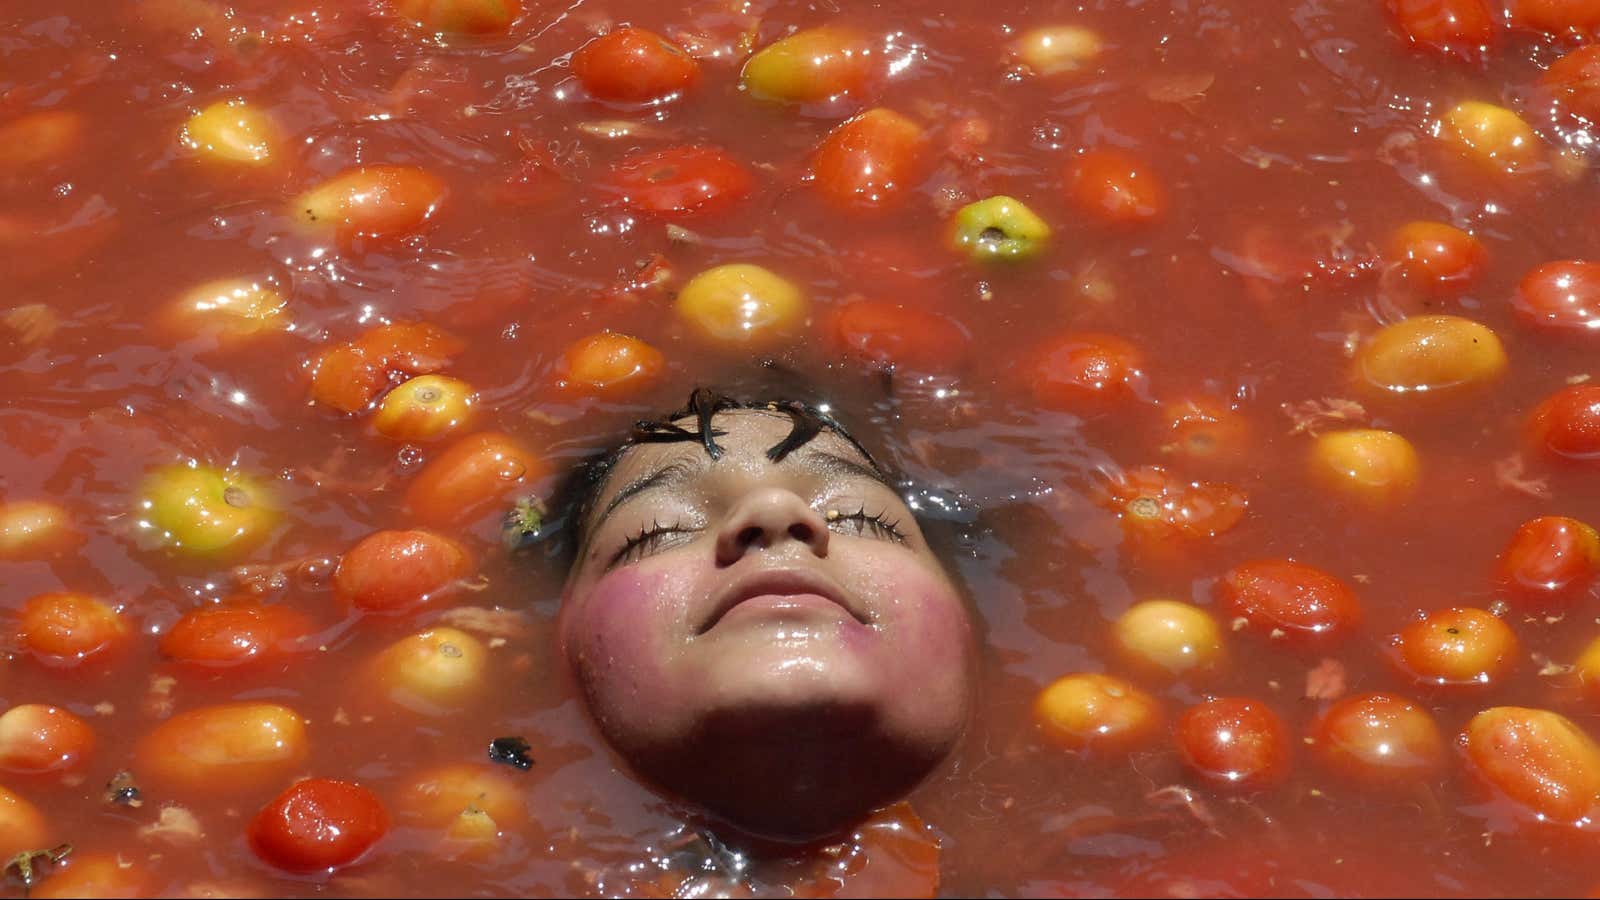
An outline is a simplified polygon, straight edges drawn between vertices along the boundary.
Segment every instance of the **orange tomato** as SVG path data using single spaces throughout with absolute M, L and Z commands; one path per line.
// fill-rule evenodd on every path
M 1542 264 L 1529 271 L 1521 281 L 1512 297 L 1512 306 L 1523 320 L 1534 327 L 1592 335 L 1600 326 L 1600 263 L 1577 260 L 1566 260 Z
M 1546 516 L 1529 520 L 1520 526 L 1498 558 L 1495 572 L 1510 598 L 1522 606 L 1537 611 L 1557 611 L 1570 608 L 1587 597 L 1600 569 L 1600 536 L 1593 527 L 1575 519 L 1557 516 Z
M 1326 710 L 1311 727 L 1315 749 L 1325 765 L 1347 778 L 1379 785 L 1392 785 L 1410 782 L 1438 773 L 1445 761 L 1445 744 L 1428 710 L 1391 694 L 1374 693 L 1342 699 Z
M 484 432 L 463 438 L 432 459 L 413 480 L 406 492 L 406 506 L 424 523 L 437 526 L 461 525 L 472 522 L 506 499 L 517 488 L 546 474 L 546 463 L 504 433 Z
M 870 299 L 853 301 L 838 309 L 833 318 L 833 336 L 846 352 L 866 362 L 882 366 L 903 366 L 919 370 L 946 372 L 957 366 L 965 356 L 970 339 L 960 325 L 948 318 L 905 303 Z
M 1239 460 L 1250 448 L 1251 429 L 1241 410 L 1220 398 L 1196 394 L 1161 403 L 1162 451 L 1195 462 L 1221 462 Z
M 1574 824 L 1594 818 L 1600 805 L 1600 746 L 1571 720 L 1548 710 L 1501 706 L 1483 710 L 1468 723 L 1464 736 L 1468 772 L 1526 816 L 1561 824 Z
M 406 441 L 429 441 L 452 433 L 470 421 L 475 395 L 470 385 L 461 380 L 435 374 L 414 377 L 399 385 L 385 395 L 373 420 L 374 428 L 386 437 Z
M 1152 741 L 1160 729 L 1163 718 L 1161 707 L 1155 699 L 1122 679 L 1103 674 L 1081 673 L 1059 678 L 1037 696 L 1033 709 L 1035 722 L 1049 741 L 1065 749 L 1103 754 L 1120 754 Z
M 692 88 L 700 78 L 700 66 L 680 46 L 653 32 L 640 28 L 624 27 L 593 39 L 573 54 L 571 62 L 574 73 L 589 93 L 597 99 L 630 103 L 641 103 L 668 99 Z
M 334 573 L 333 584 L 335 595 L 345 604 L 366 612 L 394 613 L 410 611 L 441 595 L 472 571 L 473 562 L 465 548 L 456 541 L 427 531 L 379 531 L 363 539 L 343 555 Z
M 252 850 L 267 864 L 289 872 L 308 873 L 336 869 L 356 862 L 387 834 L 390 820 L 382 803 L 370 790 L 353 783 L 321 778 L 312 778 L 296 783 L 265 806 L 248 824 L 247 837 Z
M 824 139 L 813 156 L 811 167 L 818 188 L 824 198 L 835 207 L 851 211 L 876 211 L 899 204 L 922 177 L 927 168 L 928 140 L 921 126 L 901 114 L 885 108 L 876 108 L 860 114 L 835 127 Z
M 47 900 L 103 900 L 152 897 L 157 895 L 157 885 L 143 863 L 137 861 L 137 854 L 99 853 L 74 853 L 62 860 L 39 885 L 29 892 L 29 897 Z
M 1084 153 L 1069 163 L 1066 169 L 1065 180 L 1068 199 L 1081 211 L 1105 224 L 1118 226 L 1137 225 L 1155 221 L 1164 216 L 1168 205 L 1167 191 L 1160 178 L 1143 161 L 1124 151 L 1115 149 L 1095 149 Z
M 568 347 L 558 367 L 561 386 L 574 389 L 616 395 L 637 393 L 653 385 L 660 377 L 665 366 L 665 357 L 660 351 L 641 340 L 630 336 L 611 332 L 602 332 L 582 338 Z
M 83 763 L 95 746 L 94 730 L 81 719 L 65 709 L 41 704 L 24 704 L 12 707 L 0 716 L 0 770 L 29 775 L 63 772 Z
M 73 593 L 50 593 L 33 597 L 23 605 L 18 622 L 18 634 L 22 644 L 42 662 L 54 666 L 73 666 L 91 658 L 101 657 L 113 651 L 128 638 L 128 628 L 121 615 L 107 603 L 86 595 Z
M 1276 786 L 1287 777 L 1290 767 L 1290 748 L 1287 731 L 1280 718 L 1266 704 L 1243 698 L 1220 698 L 1204 702 L 1185 711 L 1177 721 L 1175 730 L 1180 760 L 1197 776 L 1214 786 L 1252 792 Z
M 1246 496 L 1231 485 L 1217 482 L 1187 481 L 1157 465 L 1120 472 L 1105 485 L 1100 499 L 1121 521 L 1125 534 L 1150 549 L 1168 548 L 1173 539 L 1208 539 L 1232 529 L 1243 517 L 1249 504 Z
M 1338 641 L 1348 637 L 1359 627 L 1362 617 L 1361 604 L 1355 593 L 1344 581 L 1325 571 L 1289 559 L 1261 559 L 1240 564 L 1224 574 L 1217 584 L 1218 604 L 1225 613 L 1243 619 L 1249 627 L 1273 637 L 1304 644 Z
M 1394 659 L 1401 671 L 1421 685 L 1443 688 L 1486 688 L 1500 683 L 1515 666 L 1519 651 L 1519 644 L 1512 629 L 1498 617 L 1482 609 L 1455 607 L 1436 611 L 1404 628 L 1394 642 Z
M 436 31 L 470 34 L 492 34 L 505 32 L 521 12 L 522 0 L 397 0 L 397 11 L 403 17 Z
M 1466 232 L 1443 223 L 1430 221 L 1413 221 L 1397 230 L 1391 240 L 1390 256 L 1407 280 L 1432 296 L 1443 298 L 1459 296 L 1480 276 L 1488 261 L 1487 252 L 1478 240 Z
M 1489 8 L 1483 0 L 1388 0 L 1389 9 L 1401 30 L 1412 43 L 1436 50 L 1462 52 L 1477 48 L 1490 42 L 1494 34 L 1494 22 Z
M 1512 20 L 1515 25 L 1553 32 L 1559 32 L 1571 29 L 1580 30 L 1592 29 L 1600 25 L 1600 4 L 1590 0 L 1512 0 Z
M 310 619 L 292 608 L 279 604 L 262 604 L 248 599 L 223 604 L 202 606 L 188 612 L 160 639 L 159 650 L 167 658 L 202 669 L 221 669 L 278 660 L 294 653 L 311 649 L 305 642 L 314 630 Z
M 82 143 L 85 130 L 84 116 L 80 113 L 68 110 L 45 110 L 27 114 L 0 125 L 0 174 L 25 174 L 54 167 L 73 154 Z
M 70 525 L 68 513 L 60 505 L 46 501 L 32 500 L 18 500 L 0 503 L 0 559 L 12 560 L 45 558 L 57 555 L 79 544 L 82 538 Z
M 0 785 L 0 859 L 8 861 L 17 854 L 52 846 L 55 833 L 45 817 L 35 806 L 16 794 Z
M 306 226 L 332 232 L 340 244 L 346 246 L 361 238 L 375 239 L 398 238 L 422 232 L 433 219 L 446 197 L 445 184 L 439 179 L 421 168 L 406 166 L 365 166 L 348 170 L 316 186 L 296 199 L 292 207 L 294 217 Z
M 428 323 L 398 322 L 373 328 L 354 341 L 327 350 L 319 358 L 312 371 L 311 396 L 315 402 L 346 413 L 358 412 L 370 406 L 388 383 L 391 372 L 418 375 L 430 374 L 443 368 L 466 347 L 461 339 Z
M 1046 342 L 1037 352 L 1032 371 L 1032 389 L 1035 400 L 1047 408 L 1080 414 L 1092 414 L 1144 399 L 1146 384 L 1143 355 L 1132 343 L 1111 335 L 1087 332 L 1069 332 Z
M 304 722 L 294 710 L 276 704 L 244 702 L 203 707 L 178 714 L 155 726 L 134 744 L 135 772 L 162 788 L 190 794 L 238 794 L 252 792 L 293 775 L 303 766 L 309 752 Z

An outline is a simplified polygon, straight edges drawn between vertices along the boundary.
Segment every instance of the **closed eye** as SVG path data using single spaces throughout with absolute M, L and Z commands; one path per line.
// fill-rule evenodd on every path
M 607 564 L 607 569 L 641 560 L 667 547 L 682 542 L 683 536 L 692 534 L 694 530 L 679 523 L 664 525 L 654 520 L 651 525 L 643 528 L 636 534 L 628 539 Z
M 898 543 L 905 543 L 908 537 L 900 527 L 899 518 L 889 518 L 887 511 L 875 513 L 868 513 L 864 506 L 855 513 L 843 513 L 831 510 L 827 516 L 830 526 L 843 533 L 888 540 Z

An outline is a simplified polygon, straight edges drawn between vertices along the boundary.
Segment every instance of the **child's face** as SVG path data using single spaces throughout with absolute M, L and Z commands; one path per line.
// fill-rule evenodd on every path
M 819 777 L 843 779 L 858 805 L 910 787 L 949 751 L 962 729 L 969 705 L 972 636 L 966 608 L 931 551 L 905 503 L 849 442 L 827 431 L 774 464 L 764 455 L 792 429 L 788 415 L 732 410 L 714 418 L 724 455 L 713 461 L 698 443 L 641 444 L 620 458 L 592 509 L 587 540 L 569 580 L 560 623 L 562 645 L 602 729 L 628 760 L 658 782 L 735 818 L 744 815 L 721 798 L 694 795 L 718 791 L 696 773 L 672 771 L 695 763 L 722 766 L 729 790 L 751 792 L 737 769 L 768 773 L 833 755 L 834 746 L 852 755 Z M 862 784 L 858 769 L 887 767 L 879 785 Z M 781 756 L 804 752 L 807 758 L 786 763 Z M 809 775 L 810 793 L 827 792 Z

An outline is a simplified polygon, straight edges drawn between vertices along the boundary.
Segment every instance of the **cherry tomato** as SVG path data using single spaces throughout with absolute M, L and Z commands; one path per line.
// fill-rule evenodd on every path
M 1497 706 L 1478 713 L 1468 724 L 1464 735 L 1468 772 L 1524 815 L 1563 824 L 1575 824 L 1594 817 L 1600 804 L 1600 746 L 1574 722 L 1549 710 Z
M 581 339 L 568 347 L 558 367 L 561 385 L 575 390 L 616 395 L 636 393 L 653 385 L 660 377 L 665 366 L 665 357 L 660 351 L 641 340 L 630 336 L 611 332 L 601 332 Z
M 1426 315 L 1406 319 L 1383 328 L 1356 355 L 1356 369 L 1359 376 L 1373 387 L 1395 394 L 1411 394 L 1460 391 L 1490 383 L 1503 373 L 1508 364 L 1502 344 L 1492 330 L 1472 320 L 1450 315 Z
M 426 464 L 410 484 L 405 495 L 407 507 L 424 523 L 441 527 L 473 522 L 503 501 L 520 486 L 543 477 L 547 470 L 546 462 L 529 452 L 514 439 L 501 433 L 486 432 L 468 436 L 453 444 Z
M 631 209 L 668 218 L 681 219 L 723 211 L 752 192 L 755 182 L 747 168 L 719 148 L 701 145 L 672 147 L 664 150 L 630 156 L 616 165 L 599 189 Z
M 1483 47 L 1493 39 L 1495 24 L 1491 13 L 1484 0 L 1388 0 L 1389 9 L 1401 30 L 1412 43 L 1435 50 L 1461 52 Z
M 1101 333 L 1071 332 L 1047 341 L 1036 353 L 1032 385 L 1035 401 L 1048 408 L 1081 414 L 1097 413 L 1145 399 L 1146 383 L 1143 355 L 1133 344 L 1121 338 Z
M 1591 44 L 1572 51 L 1553 62 L 1540 79 L 1540 84 L 1555 97 L 1563 110 L 1590 125 L 1600 125 L 1600 44 Z
M 1445 762 L 1445 745 L 1437 727 L 1427 710 L 1402 698 L 1390 694 L 1375 693 L 1344 698 L 1326 710 L 1311 727 L 1318 755 L 1328 767 L 1349 779 L 1381 785 L 1391 785 L 1412 782 L 1438 772 Z
M 1575 519 L 1556 516 L 1546 516 L 1527 521 L 1519 527 L 1497 561 L 1496 574 L 1510 597 L 1521 606 L 1535 611 L 1550 612 L 1568 609 L 1588 596 L 1600 568 L 1600 536 L 1593 527 Z
M 1122 679 L 1103 674 L 1081 673 L 1066 676 L 1055 681 L 1039 694 L 1034 705 L 1034 718 L 1046 738 L 1064 749 L 1102 754 L 1119 754 L 1152 742 L 1163 720 L 1161 707 L 1155 699 Z
M 804 320 L 808 309 L 808 300 L 797 286 L 767 269 L 753 264 L 736 263 L 717 266 L 695 275 L 680 291 L 675 306 L 675 311 L 705 337 L 741 349 L 776 344 L 793 337 Z
M 1524 321 L 1536 327 L 1593 334 L 1600 326 L 1600 263 L 1575 260 L 1546 263 L 1536 267 L 1523 278 L 1512 298 L 1512 306 Z
M 29 892 L 29 897 L 44 900 L 120 900 L 158 896 L 158 890 L 154 878 L 133 853 L 73 853 L 61 861 L 39 885 Z
M 521 10 L 521 0 L 397 0 L 397 11 L 403 17 L 435 31 L 471 34 L 493 34 L 506 32 Z
M 700 65 L 678 45 L 652 32 L 640 28 L 624 27 L 593 39 L 572 55 L 572 69 L 589 94 L 601 100 L 640 103 L 670 99 L 692 88 L 700 79 Z
M 1266 705 L 1253 700 L 1240 698 L 1220 698 L 1204 702 L 1185 711 L 1177 721 L 1175 731 L 1180 759 L 1196 775 L 1215 786 L 1250 791 L 1273 787 L 1287 778 L 1290 766 L 1290 748 L 1287 731 L 1279 717 Z
M 766 46 L 750 57 L 741 72 L 741 81 L 746 90 L 759 99 L 798 103 L 819 102 L 845 94 L 859 94 L 873 78 L 875 66 L 870 46 L 862 33 L 845 26 L 826 25 L 800 31 Z
M 42 704 L 24 704 L 11 707 L 0 715 L 0 770 L 28 775 L 64 772 L 82 764 L 93 750 L 96 742 L 93 729 L 81 719 L 65 709 Z
M 1117 515 L 1129 537 L 1148 547 L 1165 547 L 1175 538 L 1208 539 L 1232 529 L 1243 517 L 1248 505 L 1247 497 L 1230 484 L 1184 480 L 1161 467 L 1147 466 L 1118 473 L 1104 488 L 1101 501 Z
M 305 642 L 314 630 L 310 619 L 296 610 L 280 604 L 265 604 L 245 600 L 195 608 L 181 617 L 161 639 L 159 649 L 163 655 L 178 662 L 206 669 L 222 669 L 276 660 L 310 649 Z
M 1221 630 L 1211 615 L 1199 607 L 1177 601 L 1159 599 L 1137 603 L 1115 621 L 1112 636 L 1119 651 L 1131 663 L 1144 670 L 1175 678 L 1187 678 L 1219 669 L 1225 664 L 1226 653 Z
M 54 831 L 43 814 L 33 804 L 0 785 L 0 857 L 8 861 L 17 854 L 53 846 L 52 838 Z
M 876 211 L 897 205 L 925 174 L 927 168 L 928 140 L 921 126 L 901 114 L 885 108 L 874 108 L 848 120 L 833 129 L 818 148 L 812 159 L 812 171 L 823 197 L 835 207 L 852 211 Z
M 833 334 L 839 345 L 862 361 L 881 366 L 895 367 L 902 366 L 916 370 L 945 372 L 955 367 L 965 358 L 969 339 L 964 330 L 951 319 L 908 303 L 869 299 L 853 301 L 838 309 L 833 318 Z
M 1373 507 L 1390 505 L 1408 498 L 1418 481 L 1420 465 L 1415 448 L 1401 434 L 1377 429 L 1353 429 L 1319 435 L 1313 445 L 1310 459 L 1312 475 L 1331 490 L 1345 495 L 1360 503 Z
M 67 110 L 46 110 L 27 114 L 0 125 L 0 174 L 27 174 L 55 167 L 70 157 L 82 145 L 86 124 L 83 114 Z
M 294 217 L 306 226 L 332 232 L 341 245 L 347 246 L 360 238 L 378 239 L 403 237 L 421 232 L 427 227 L 446 198 L 445 184 L 435 176 L 419 168 L 404 166 L 368 166 L 348 170 L 318 185 L 295 200 L 292 206 Z
M 1543 451 L 1560 458 L 1593 464 L 1600 463 L 1600 386 L 1583 384 L 1570 386 L 1556 392 L 1540 403 L 1531 416 L 1528 429 L 1531 442 Z
M 482 641 L 460 630 L 442 627 L 430 629 L 395 642 L 376 656 L 368 667 L 370 688 L 362 686 L 362 697 L 376 696 L 417 714 L 427 716 L 439 715 L 462 709 L 481 698 L 488 688 L 489 652 Z
M 312 371 L 311 397 L 316 402 L 346 413 L 358 412 L 370 406 L 388 383 L 391 371 L 415 376 L 434 373 L 448 365 L 466 346 L 461 339 L 428 323 L 397 322 L 374 328 L 352 342 L 334 347 L 321 355 Z
M 1124 151 L 1113 149 L 1098 149 L 1085 152 L 1067 165 L 1065 176 L 1067 196 L 1081 211 L 1105 224 L 1117 226 L 1136 225 L 1155 221 L 1164 216 L 1168 205 L 1167 191 L 1160 178 L 1143 161 Z
M 47 558 L 61 554 L 79 544 L 83 537 L 71 527 L 67 511 L 58 504 L 39 500 L 16 500 L 0 503 L 0 559 L 14 560 Z
M 1571 29 L 1586 30 L 1600 26 L 1600 5 L 1590 0 L 1514 0 L 1512 22 L 1520 26 L 1552 32 L 1559 32 Z
M 21 608 L 17 628 L 19 640 L 40 661 L 52 666 L 74 666 L 92 658 L 102 658 L 120 647 L 129 638 L 129 630 L 122 616 L 112 607 L 98 599 L 77 593 L 50 593 L 32 597 Z
M 1450 298 L 1458 296 L 1470 288 L 1487 266 L 1488 255 L 1481 243 L 1469 233 L 1440 222 L 1415 221 L 1398 228 L 1391 241 L 1390 256 L 1410 283 L 1436 298 Z
M 1537 134 L 1523 118 L 1510 109 L 1479 101 L 1468 101 L 1459 104 L 1446 113 L 1439 123 L 1435 132 L 1440 139 L 1453 146 L 1466 158 L 1488 172 L 1515 174 L 1533 167 L 1543 155 L 1543 146 Z
M 405 381 L 385 395 L 373 420 L 374 428 L 386 437 L 404 441 L 428 441 L 451 434 L 469 422 L 476 396 L 471 386 L 464 381 L 440 375 L 422 375 Z
M 455 541 L 428 531 L 379 531 L 363 539 L 342 556 L 333 576 L 334 594 L 345 604 L 366 612 L 394 613 L 410 611 L 441 595 L 471 572 L 473 563 L 465 548 Z
M 278 704 L 245 702 L 202 707 L 177 714 L 157 725 L 136 742 L 134 753 L 137 774 L 163 788 L 191 794 L 247 794 L 293 775 L 305 763 L 309 750 L 304 720 L 293 710 Z
M 1254 630 L 1301 644 L 1335 642 L 1346 638 L 1359 628 L 1362 618 L 1361 604 L 1355 593 L 1344 581 L 1320 569 L 1287 559 L 1261 559 L 1240 564 L 1223 575 L 1217 585 L 1219 607 L 1227 614 L 1241 618 Z
M 354 783 L 322 778 L 311 778 L 294 784 L 262 809 L 248 824 L 247 837 L 251 848 L 264 862 L 289 872 L 306 873 L 336 869 L 355 863 L 383 838 L 389 829 L 389 816 L 380 800 L 369 790 Z
M 274 162 L 276 155 L 276 126 L 266 113 L 243 100 L 227 100 L 213 103 L 192 116 L 185 125 L 180 140 L 186 146 L 214 162 L 255 166 L 264 166 Z
M 1444 688 L 1484 688 L 1500 683 L 1515 666 L 1519 648 L 1515 633 L 1504 621 L 1483 609 L 1455 607 L 1435 611 L 1423 619 L 1406 626 L 1396 638 L 1394 658 L 1401 671 L 1421 685 Z

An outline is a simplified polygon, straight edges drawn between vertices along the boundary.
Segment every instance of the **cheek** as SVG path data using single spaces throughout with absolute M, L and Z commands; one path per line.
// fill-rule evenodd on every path
M 947 665 L 958 662 L 965 664 L 972 643 L 972 625 L 965 603 L 941 574 L 902 554 L 882 552 L 868 555 L 854 566 L 864 574 L 859 591 L 870 598 L 882 622 L 885 635 L 893 641 L 898 653 L 908 655 L 902 662 L 913 665 L 932 663 Z
M 579 594 L 569 598 L 561 619 L 562 649 L 587 689 L 608 686 L 643 691 L 658 679 L 680 649 L 687 620 L 686 600 L 694 582 L 692 568 L 666 562 L 655 567 L 635 566 L 608 573 Z

